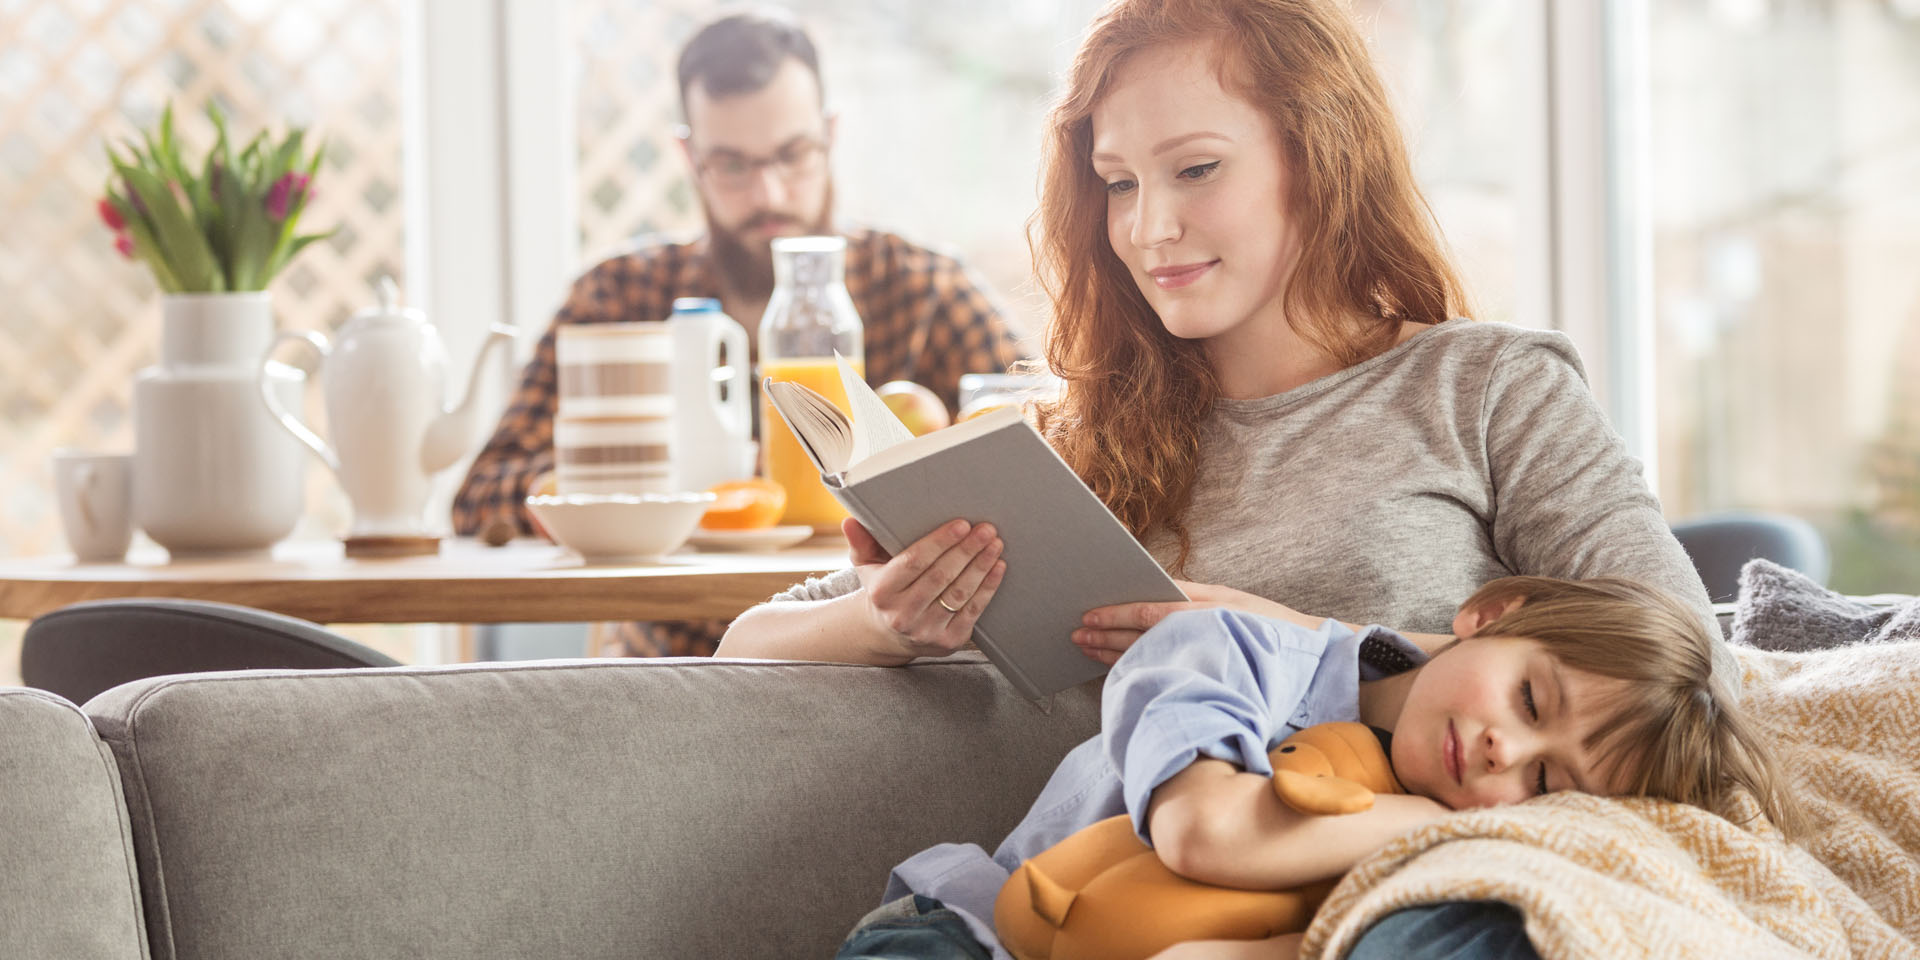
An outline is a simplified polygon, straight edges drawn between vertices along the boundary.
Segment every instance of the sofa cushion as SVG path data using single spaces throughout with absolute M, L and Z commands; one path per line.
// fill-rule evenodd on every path
M 31 688 L 0 688 L 0 783 L 5 785 L 0 804 L 0 957 L 57 957 L 66 960 L 125 960 L 147 956 L 140 918 L 140 903 L 126 812 L 113 759 L 79 709 L 62 698 Z
M 1797 571 L 1763 559 L 1753 559 L 1740 570 L 1740 595 L 1728 633 L 1733 642 L 1776 651 L 1801 652 L 1859 642 L 1887 642 L 1920 637 L 1920 605 L 1913 596 L 1889 595 L 1861 597 L 1842 595 Z
M 368 670 L 205 674 L 135 682 L 107 692 L 87 706 L 120 762 L 133 821 L 154 956 L 206 959 L 568 957 L 574 958 L 826 956 L 860 914 L 876 905 L 891 865 L 941 840 L 993 844 L 1015 824 L 1065 751 L 1098 728 L 1096 689 L 1061 694 L 1050 715 L 1019 699 L 990 666 L 974 657 L 894 669 L 825 664 L 710 660 L 583 661 Z

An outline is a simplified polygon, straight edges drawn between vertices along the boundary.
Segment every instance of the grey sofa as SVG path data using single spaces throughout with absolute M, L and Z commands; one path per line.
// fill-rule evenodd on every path
M 896 669 L 711 660 L 579 661 L 297 672 L 254 671 L 155 678 L 114 687 L 81 707 L 33 690 L 0 689 L 0 958 L 298 960 L 309 958 L 486 958 L 824 957 L 879 895 L 890 865 L 933 842 L 968 839 L 990 846 L 1011 828 L 1065 751 L 1097 729 L 1097 689 L 1063 693 L 1047 715 L 1016 697 L 983 660 L 971 658 Z

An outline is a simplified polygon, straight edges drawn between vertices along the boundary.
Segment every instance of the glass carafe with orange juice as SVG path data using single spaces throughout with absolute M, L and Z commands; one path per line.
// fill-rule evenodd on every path
M 779 238 L 772 241 L 775 286 L 759 328 L 758 351 L 761 378 L 802 383 L 825 396 L 846 412 L 850 406 L 834 360 L 837 351 L 864 377 L 863 325 L 844 284 L 846 240 L 842 237 L 814 237 Z M 781 484 L 788 493 L 782 524 L 813 526 L 819 532 L 838 531 L 846 512 L 825 488 L 816 469 L 783 420 L 762 397 L 762 445 L 767 476 Z

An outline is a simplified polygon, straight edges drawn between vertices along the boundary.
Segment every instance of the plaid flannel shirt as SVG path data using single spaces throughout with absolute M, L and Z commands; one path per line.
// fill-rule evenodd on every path
M 719 297 L 719 281 L 703 238 L 690 243 L 656 243 L 602 262 L 580 276 L 524 370 L 519 386 L 490 440 L 473 462 L 455 498 L 451 514 L 455 532 L 472 536 L 504 522 L 526 535 L 533 529 L 523 501 L 534 478 L 554 468 L 553 423 L 556 405 L 555 330 L 560 324 L 666 320 L 677 297 Z M 903 378 L 929 387 L 953 409 L 962 373 L 1002 371 L 1022 355 L 995 301 L 955 258 L 923 248 L 884 231 L 859 229 L 846 231 L 846 287 L 863 321 L 867 380 L 875 384 Z M 642 624 L 620 632 L 631 652 L 655 655 L 709 654 L 721 631 L 712 624 Z M 749 325 L 758 318 L 736 318 Z

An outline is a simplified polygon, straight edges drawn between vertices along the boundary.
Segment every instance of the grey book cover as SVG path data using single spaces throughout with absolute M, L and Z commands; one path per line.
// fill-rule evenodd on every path
M 1107 667 L 1083 654 L 1069 639 L 1088 609 L 1117 603 L 1186 600 L 1174 581 L 1031 426 L 1017 416 L 994 417 L 1000 425 L 923 455 L 841 485 L 845 474 L 826 477 L 830 492 L 893 554 L 955 517 L 993 524 L 1004 543 L 1005 577 L 974 630 L 975 643 L 1025 697 L 1035 701 L 1103 674 Z M 910 441 L 897 449 L 904 455 L 916 445 Z

